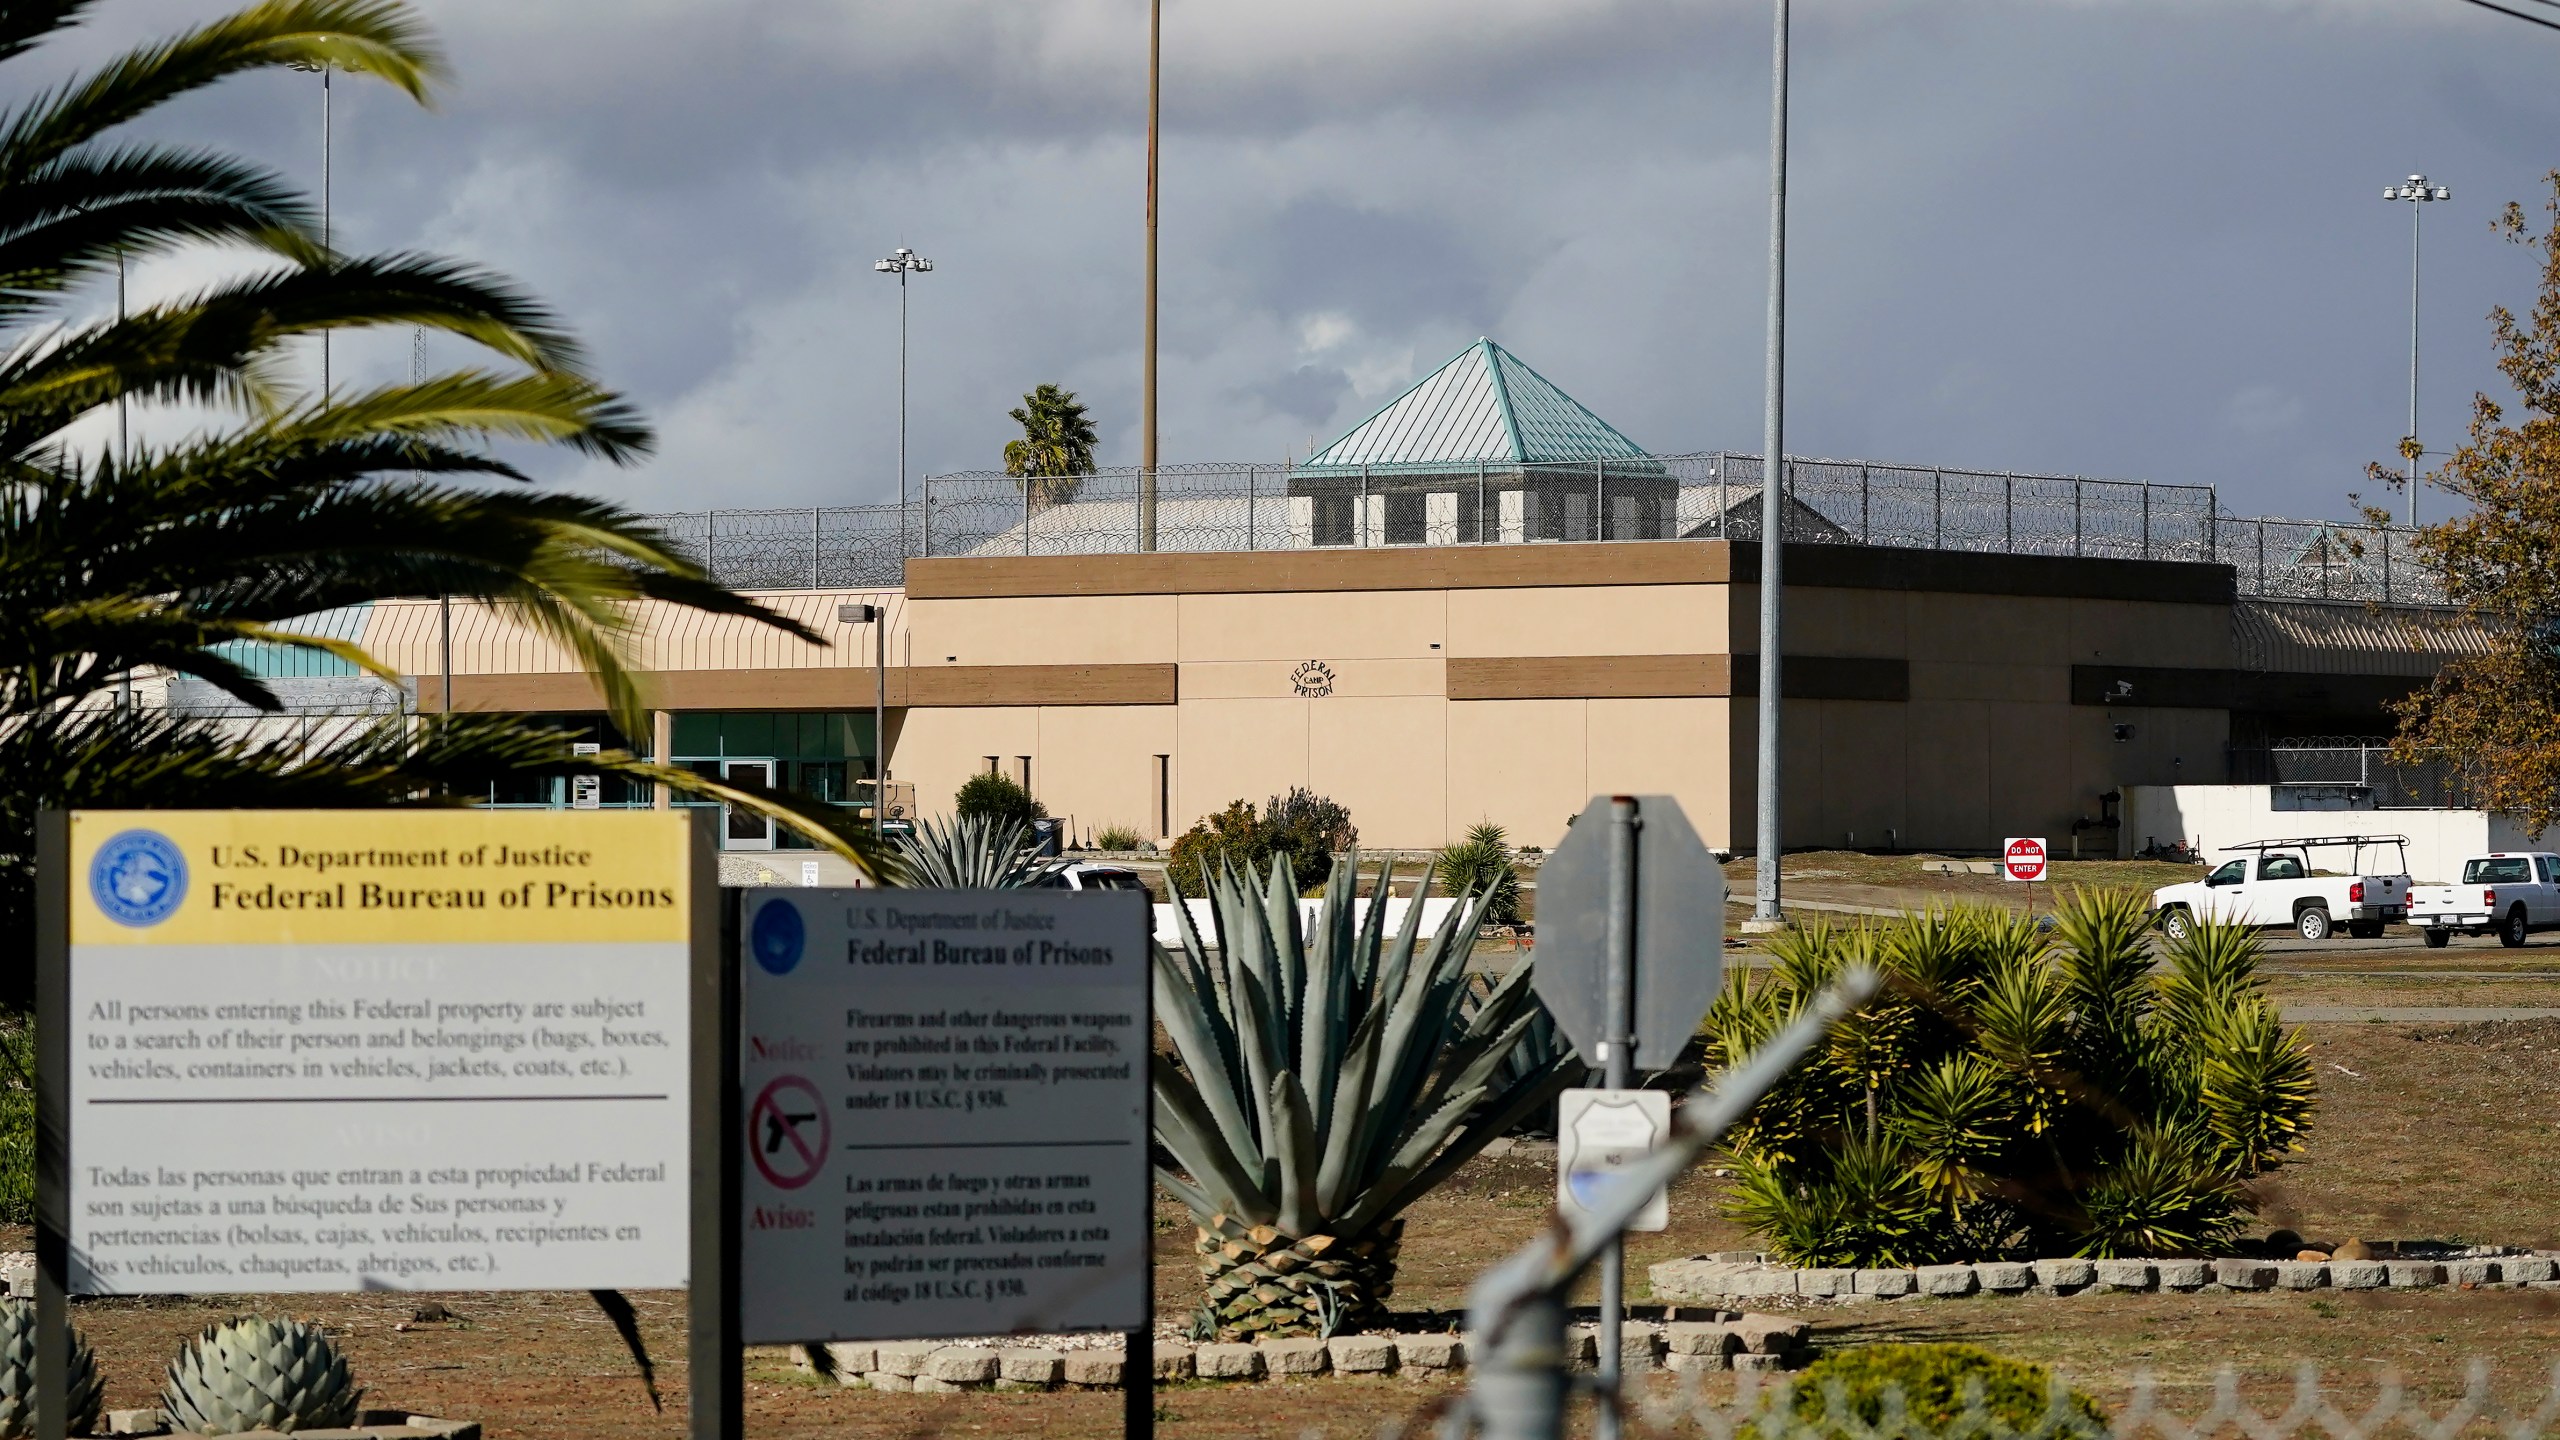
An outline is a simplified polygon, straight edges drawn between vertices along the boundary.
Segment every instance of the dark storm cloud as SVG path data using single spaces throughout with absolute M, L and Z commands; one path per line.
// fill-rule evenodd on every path
M 1823 0 L 1799 5 L 1790 436 L 1799 451 L 2217 483 L 2234 509 L 2333 513 L 2404 428 L 2408 216 L 2379 191 L 2416 168 L 2457 187 L 2427 218 L 2427 436 L 2448 443 L 2489 370 L 2483 312 L 2525 298 L 2531 268 L 2486 223 L 2560 160 L 2559 38 L 2444 0 Z M 664 455 L 634 474 L 560 473 L 655 506 L 872 500 L 894 488 L 897 287 L 869 264 L 903 242 L 938 261 L 913 283 L 913 470 L 993 466 L 1017 396 L 1040 380 L 1067 383 L 1095 407 L 1107 463 L 1135 457 L 1144 5 L 1138 0 L 936 0 L 936 4 L 447 0 L 427 7 L 461 77 L 436 114 L 342 79 L 337 206 L 347 244 L 454 252 L 515 274 L 559 306 L 663 429 Z M 1300 455 L 1479 333 L 1491 333 L 1642 442 L 1664 450 L 1756 445 L 1760 388 L 1767 30 L 1762 0 L 1321 0 L 1248 8 L 1176 0 L 1168 7 L 1164 240 L 1166 456 L 1182 460 Z M 223 86 L 154 122 L 160 132 L 240 147 L 304 176 L 316 171 L 317 98 L 307 76 Z M 45 64 L 60 67 L 207 12 L 198 0 L 125 0 Z M 383 336 L 340 351 L 358 375 L 404 369 L 406 337 Z

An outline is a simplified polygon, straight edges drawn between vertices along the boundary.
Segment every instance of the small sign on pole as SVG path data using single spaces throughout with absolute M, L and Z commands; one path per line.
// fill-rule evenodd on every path
M 1614 1178 L 1664 1143 L 1670 1135 L 1670 1095 L 1661 1091 L 1575 1088 L 1562 1092 L 1558 1115 L 1558 1209 L 1569 1218 L 1588 1212 Z M 1660 1231 L 1668 1228 L 1667 1191 L 1657 1189 L 1645 1210 L 1626 1227 L 1631 1230 Z
M 2039 837 L 2012 837 L 2003 842 L 2002 871 L 2005 879 L 2016 882 L 2034 883 L 2048 879 L 2049 858 L 2046 841 Z
M 1146 1332 L 1152 1324 L 1149 1054 L 1152 968 L 1148 899 L 1139 892 L 937 891 L 787 887 L 749 891 L 741 919 L 744 1143 L 741 1317 L 747 1343 L 947 1337 L 1066 1330 Z M 1128 1382 L 1142 1388 L 1148 1360 L 1133 1341 Z

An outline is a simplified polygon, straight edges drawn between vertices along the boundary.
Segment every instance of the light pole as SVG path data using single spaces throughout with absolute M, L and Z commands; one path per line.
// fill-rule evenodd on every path
M 899 424 L 898 465 L 899 483 L 901 564 L 909 552 L 907 536 L 907 393 L 908 320 L 907 281 L 908 274 L 932 272 L 933 262 L 902 245 L 888 257 L 875 264 L 875 271 L 897 275 L 899 283 L 900 302 L 899 357 Z M 929 543 L 929 530 L 924 536 Z
M 2401 445 L 2405 463 L 2411 528 L 2417 526 L 2418 463 L 2421 452 L 2418 430 L 2420 251 L 2421 220 L 2425 203 L 2451 199 L 2449 186 L 2431 186 L 2424 175 L 2411 175 L 2404 184 L 2386 187 L 2385 200 L 2411 203 L 2412 227 L 2410 358 L 2409 367 L 2408 428 Z
M 1144 300 L 1141 460 L 1138 489 L 1139 551 L 1152 553 L 1157 547 L 1157 500 L 1158 210 L 1158 176 L 1162 0 L 1151 0 L 1150 12 L 1145 189 Z
M 1779 762 L 1782 703 L 1782 587 L 1785 471 L 1784 446 L 1784 346 L 1790 0 L 1774 0 L 1771 136 L 1769 266 L 1762 491 L 1758 724 L 1755 907 L 1746 929 L 1763 932 L 1785 928 L 1780 881 L 1782 839 Z
M 887 794 L 887 749 L 885 729 L 885 650 L 887 611 L 884 606 L 865 603 L 846 603 L 838 606 L 839 622 L 849 624 L 869 624 L 875 628 L 875 664 L 873 833 L 875 840 L 882 838 Z
M 334 67 L 326 63 L 292 62 L 292 68 L 307 72 L 316 70 L 322 76 L 323 98 L 323 148 L 321 224 L 321 241 L 324 251 L 332 246 L 331 214 L 333 155 L 333 88 L 331 82 Z M 325 405 L 331 388 L 331 333 L 324 327 L 321 332 L 322 399 Z

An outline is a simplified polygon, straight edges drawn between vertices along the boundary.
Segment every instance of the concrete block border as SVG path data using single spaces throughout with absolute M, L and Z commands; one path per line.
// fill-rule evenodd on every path
M 1128 1361 L 1121 1348 L 1049 1348 L 1034 1340 L 997 1344 L 922 1342 L 845 1342 L 794 1347 L 795 1366 L 804 1372 L 832 1376 L 841 1386 L 910 1393 L 1045 1390 L 1106 1390 L 1122 1388 Z M 1282 1383 L 1331 1376 L 1446 1377 L 1466 1370 L 1473 1345 L 1471 1337 L 1443 1332 L 1345 1335 L 1200 1345 L 1159 1339 L 1154 1350 L 1157 1382 Z M 1624 1322 L 1621 1334 L 1621 1368 L 1625 1372 L 1795 1369 L 1810 1358 L 1808 1321 L 1784 1316 L 1710 1310 L 1715 1319 Z M 1584 1323 L 1568 1331 L 1568 1350 L 1577 1369 L 1595 1368 L 1598 1326 Z
M 1758 1255 L 1729 1252 L 1656 1263 L 1649 1272 L 1654 1297 L 1682 1304 L 1777 1297 L 1827 1304 L 1917 1298 L 2126 1293 L 2234 1293 L 2295 1291 L 2532 1288 L 2560 1289 L 2560 1251 L 2482 1246 L 2447 1258 L 2307 1261 L 2244 1257 L 2087 1260 L 2064 1258 L 1859 1270 L 1796 1269 Z

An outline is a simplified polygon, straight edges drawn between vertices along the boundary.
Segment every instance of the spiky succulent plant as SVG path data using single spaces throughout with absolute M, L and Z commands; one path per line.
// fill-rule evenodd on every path
M 912 888 L 1025 888 L 1049 877 L 1072 862 L 1035 855 L 1033 833 L 1029 823 L 1017 817 L 988 814 L 962 814 L 944 826 L 929 819 L 919 822 L 914 833 L 895 842 L 893 876 L 895 883 Z
M 241 1317 L 210 1325 L 170 1362 L 160 1398 L 174 1429 L 208 1435 L 237 1434 L 260 1429 L 284 1432 L 353 1426 L 362 1395 L 341 1352 L 318 1327 L 289 1319 Z
M 19 1437 L 35 1434 L 34 1404 L 36 1364 L 36 1305 L 29 1300 L 11 1298 L 0 1301 L 0 1437 Z M 67 1434 L 91 1434 L 100 1415 L 103 1384 L 92 1347 L 77 1329 L 72 1330 L 70 1352 L 70 1399 Z
M 1505 1068 L 1535 1023 L 1530 964 L 1520 964 L 1475 1005 L 1466 1004 L 1469 958 L 1486 906 L 1482 891 L 1463 893 L 1433 934 L 1420 933 L 1422 884 L 1395 935 L 1386 934 L 1384 904 L 1357 913 L 1354 864 L 1336 865 L 1311 925 L 1301 927 L 1295 879 L 1284 855 L 1258 876 L 1221 867 L 1207 876 L 1215 944 L 1176 906 L 1181 948 L 1156 955 L 1155 1002 L 1179 1060 L 1155 1063 L 1156 1139 L 1178 1169 L 1158 1168 L 1159 1181 L 1195 1215 L 1206 1314 L 1221 1336 L 1304 1333 L 1370 1323 L 1392 1293 L 1403 1209 L 1583 1072 L 1570 1054 L 1506 1076 Z M 1388 870 L 1380 866 L 1375 893 L 1389 894 Z

